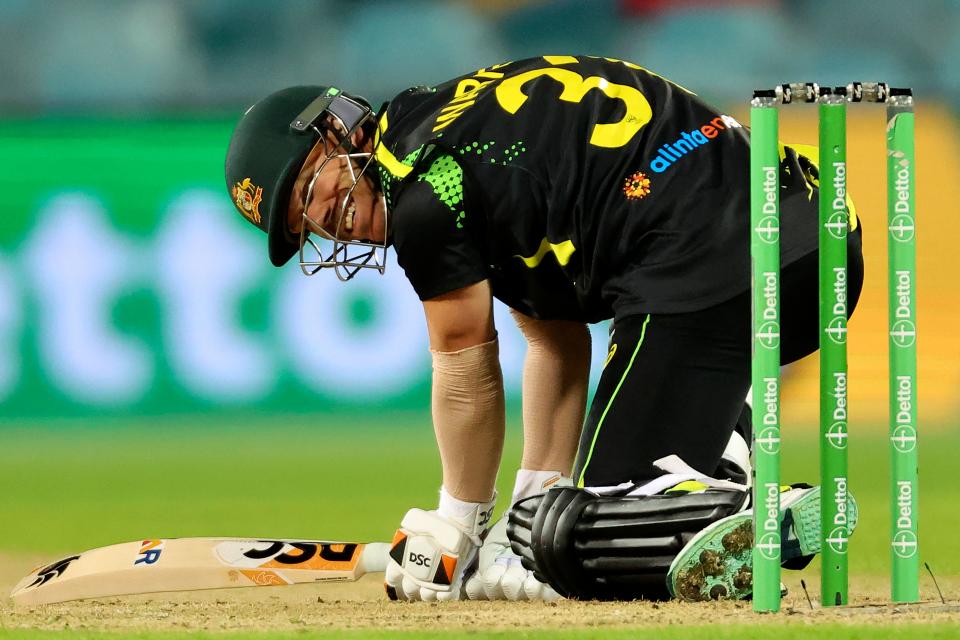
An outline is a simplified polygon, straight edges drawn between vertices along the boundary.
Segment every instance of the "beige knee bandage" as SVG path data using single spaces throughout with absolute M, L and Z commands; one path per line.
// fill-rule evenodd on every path
M 455 352 L 433 352 L 432 416 L 443 469 L 443 485 L 447 492 L 461 500 L 471 502 L 486 502 L 492 499 L 503 446 L 505 416 L 502 374 L 498 357 L 498 342 L 496 338 L 489 342 Z
M 577 449 L 585 413 L 590 364 L 591 341 L 589 331 L 585 324 L 576 322 L 537 320 L 511 310 L 514 317 L 528 344 L 523 373 L 523 394 L 522 405 L 524 440 L 522 468 L 532 470 L 560 470 L 569 476 Z

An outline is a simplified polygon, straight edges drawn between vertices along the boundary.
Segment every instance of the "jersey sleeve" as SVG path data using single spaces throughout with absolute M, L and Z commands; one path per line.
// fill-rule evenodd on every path
M 432 159 L 427 170 L 412 178 L 400 194 L 391 213 L 393 241 L 399 263 L 420 299 L 424 301 L 487 279 L 487 268 L 474 226 L 475 221 L 468 218 L 464 198 L 462 168 L 448 155 L 443 154 Z

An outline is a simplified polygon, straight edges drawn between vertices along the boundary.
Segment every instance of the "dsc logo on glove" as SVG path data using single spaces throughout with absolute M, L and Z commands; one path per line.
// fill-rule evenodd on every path
M 415 553 L 411 552 L 408 556 L 408 562 L 416 565 L 425 567 L 430 568 L 432 559 L 427 557 L 422 554 Z

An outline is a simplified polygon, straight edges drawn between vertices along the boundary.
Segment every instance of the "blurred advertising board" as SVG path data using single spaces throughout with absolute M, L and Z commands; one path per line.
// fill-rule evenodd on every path
M 233 120 L 40 120 L 0 122 L 0 181 L 4 200 L 0 244 L 0 413 L 6 417 L 94 415 L 106 412 L 155 414 L 243 408 L 270 411 L 321 411 L 366 408 L 420 409 L 429 406 L 430 361 L 421 305 L 394 260 L 383 277 L 367 272 L 345 285 L 327 272 L 307 279 L 295 263 L 276 270 L 267 261 L 265 238 L 236 213 L 224 188 L 222 166 Z M 497 309 L 506 386 L 513 397 L 518 393 L 524 345 L 504 308 Z M 595 327 L 595 362 L 602 363 L 606 342 L 606 327 Z

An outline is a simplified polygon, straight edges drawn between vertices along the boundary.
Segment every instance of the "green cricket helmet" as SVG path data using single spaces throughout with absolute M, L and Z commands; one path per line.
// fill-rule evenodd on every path
M 299 252 L 301 269 L 309 276 L 326 267 L 333 267 L 341 280 L 351 279 L 361 268 L 375 268 L 382 273 L 385 265 L 386 242 L 342 241 L 305 219 L 299 237 L 289 229 L 287 213 L 294 184 L 309 153 L 319 142 L 325 145 L 327 153 L 309 184 L 303 204 L 304 211 L 311 198 L 315 180 L 328 161 L 346 157 L 352 183 L 341 204 L 337 227 L 351 203 L 354 187 L 373 163 L 374 153 L 357 152 L 350 143 L 354 133 L 362 129 L 374 130 L 378 119 L 365 99 L 346 94 L 334 87 L 297 86 L 281 90 L 267 96 L 248 108 L 235 127 L 226 156 L 225 173 L 227 188 L 235 206 L 246 219 L 267 234 L 269 258 L 278 268 Z M 328 143 L 325 132 L 333 132 L 338 143 L 334 146 Z M 321 248 L 325 242 L 334 245 L 326 252 Z M 359 170 L 354 170 L 354 162 L 359 162 Z

